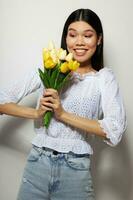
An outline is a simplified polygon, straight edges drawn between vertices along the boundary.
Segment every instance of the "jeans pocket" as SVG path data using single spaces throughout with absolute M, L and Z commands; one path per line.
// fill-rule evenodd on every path
M 33 147 L 30 152 L 27 160 L 33 162 L 37 161 L 39 158 L 41 154 L 41 151 L 40 153 L 38 149 L 37 151 L 37 147 Z
M 72 158 L 74 157 L 68 157 L 66 160 L 68 166 L 74 169 L 78 170 L 82 170 L 86 171 L 90 169 L 90 158 L 88 157 L 79 157 L 81 158 L 76 157 Z

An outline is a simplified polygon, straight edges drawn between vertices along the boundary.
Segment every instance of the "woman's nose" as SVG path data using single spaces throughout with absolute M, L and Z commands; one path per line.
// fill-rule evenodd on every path
M 82 36 L 78 36 L 77 38 L 76 45 L 83 45 L 84 43 L 83 37 Z

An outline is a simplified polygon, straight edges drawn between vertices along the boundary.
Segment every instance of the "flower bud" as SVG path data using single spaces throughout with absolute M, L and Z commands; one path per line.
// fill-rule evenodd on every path
M 43 60 L 46 61 L 50 56 L 50 51 L 49 53 L 48 49 L 43 49 Z
M 68 64 L 69 63 L 65 62 L 63 63 L 62 63 L 60 67 L 60 71 L 63 73 L 65 73 L 69 71 Z
M 68 68 L 72 71 L 76 71 L 80 64 L 76 61 L 70 60 L 68 63 Z
M 51 69 L 55 67 L 56 63 L 53 62 L 52 58 L 49 58 L 49 60 L 48 58 L 44 64 L 44 67 L 47 69 Z
M 55 48 L 53 41 L 50 41 L 48 45 L 48 49 L 51 50 Z
M 58 60 L 57 53 L 56 49 L 52 49 L 50 52 L 50 55 L 54 62 L 57 63 L 58 63 Z
M 62 49 L 62 48 L 60 48 L 57 53 L 59 60 L 65 60 L 67 52 L 65 52 L 67 51 Z
M 74 54 L 70 53 L 66 56 L 65 60 L 69 62 L 69 61 L 73 59 L 73 55 Z

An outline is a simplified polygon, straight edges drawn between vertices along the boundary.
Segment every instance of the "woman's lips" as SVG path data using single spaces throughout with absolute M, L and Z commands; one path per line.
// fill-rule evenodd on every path
M 74 49 L 75 54 L 78 56 L 82 56 L 86 54 L 87 50 L 88 49 Z

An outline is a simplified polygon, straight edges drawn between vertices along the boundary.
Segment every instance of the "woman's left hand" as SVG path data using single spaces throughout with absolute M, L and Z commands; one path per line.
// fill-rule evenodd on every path
M 57 90 L 50 88 L 49 88 L 45 90 L 43 96 L 41 103 L 42 105 L 43 107 L 43 105 L 49 107 L 53 109 L 55 116 L 59 121 L 62 114 L 64 111 L 63 107 L 62 107 L 58 92 Z M 45 101 L 42 100 L 45 99 Z

